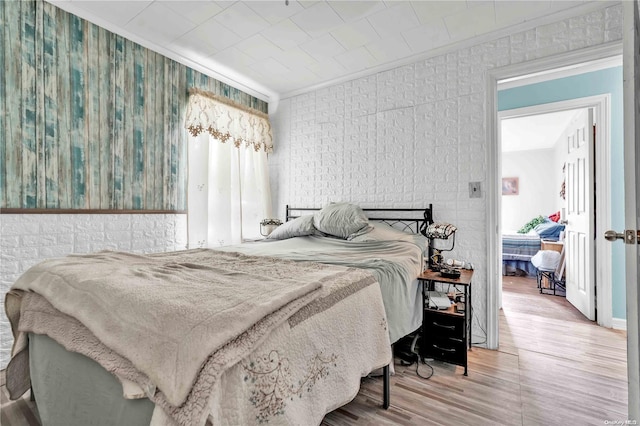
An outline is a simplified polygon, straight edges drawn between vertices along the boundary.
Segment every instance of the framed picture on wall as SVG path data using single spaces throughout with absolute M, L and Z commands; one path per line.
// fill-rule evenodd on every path
M 502 195 L 518 195 L 519 191 L 519 184 L 518 177 L 506 177 L 502 179 Z

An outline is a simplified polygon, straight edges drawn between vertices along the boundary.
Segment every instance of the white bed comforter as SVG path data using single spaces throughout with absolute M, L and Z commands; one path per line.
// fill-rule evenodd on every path
M 125 253 L 106 252 L 47 261 L 31 269 L 17 281 L 7 299 L 6 309 L 18 333 L 14 353 L 24 348 L 24 339 L 19 335 L 29 331 L 65 334 L 60 330 L 36 330 L 44 324 L 35 320 L 29 325 L 19 327 L 20 316 L 29 317 L 27 312 L 20 313 L 20 291 L 33 291 L 44 297 L 55 310 L 76 320 L 112 352 L 131 362 L 159 390 L 150 397 L 163 410 L 153 414 L 157 424 L 168 421 L 183 424 L 204 424 L 208 416 L 213 420 L 228 405 L 218 403 L 227 379 L 223 373 L 239 367 L 251 383 L 259 383 L 273 364 L 283 366 L 280 356 L 292 357 L 275 349 L 247 364 L 241 363 L 266 341 L 273 340 L 272 332 L 290 332 L 307 319 L 339 302 L 341 290 L 366 287 L 376 281 L 370 274 L 356 269 L 205 250 L 186 251 L 144 256 Z M 257 412 L 253 420 L 281 414 L 281 409 L 273 408 L 273 398 L 266 400 L 258 398 L 265 392 L 254 389 L 255 395 L 248 400 Z M 302 382 L 310 384 L 326 373 L 326 368 L 311 367 L 311 376 Z M 313 362 L 322 365 L 336 361 L 332 355 L 319 353 Z M 73 336 L 52 336 L 64 345 L 73 345 Z M 381 366 L 380 359 L 390 356 L 388 346 L 372 361 Z M 383 338 L 373 336 L 374 344 L 385 346 Z M 383 313 L 378 323 L 386 328 L 386 320 Z M 224 424 L 226 416 L 222 415 L 214 424 Z M 149 383 L 138 383 L 151 394 Z M 303 391 L 289 387 L 287 393 Z M 360 369 L 370 371 L 370 363 Z M 246 404 L 247 395 L 238 396 Z M 309 303 L 319 297 L 318 303 Z M 262 387 L 270 385 L 268 379 Z
M 270 256 L 298 261 L 312 261 L 326 264 L 363 269 L 371 273 L 379 284 L 389 325 L 389 334 L 392 343 L 419 328 L 422 323 L 422 301 L 421 286 L 416 278 L 423 270 L 422 247 L 410 242 L 398 240 L 391 240 L 358 242 L 326 237 L 308 236 L 279 240 L 265 240 L 254 243 L 248 243 L 235 246 L 221 247 L 220 250 L 240 252 L 249 255 Z

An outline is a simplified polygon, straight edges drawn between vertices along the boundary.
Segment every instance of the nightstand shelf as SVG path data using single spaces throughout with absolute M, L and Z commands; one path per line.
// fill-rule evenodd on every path
M 442 277 L 439 272 L 428 270 L 422 273 L 417 279 L 423 284 L 423 312 L 422 337 L 420 348 L 420 357 L 425 358 L 432 358 L 464 367 L 464 375 L 468 375 L 468 367 L 467 352 L 471 347 L 471 279 L 473 275 L 473 270 L 461 270 L 461 276 L 455 279 Z M 457 292 L 462 286 L 462 295 L 464 302 L 461 306 L 463 308 L 462 313 L 455 304 L 447 309 L 429 309 L 429 291 L 437 290 L 441 291 L 455 288 Z

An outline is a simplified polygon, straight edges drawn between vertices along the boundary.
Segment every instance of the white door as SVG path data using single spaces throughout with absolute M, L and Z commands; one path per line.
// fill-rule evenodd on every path
M 566 185 L 566 213 L 564 221 L 565 226 L 566 288 L 566 298 L 572 304 L 590 320 L 595 320 L 594 286 L 594 224 L 592 212 L 594 204 L 593 193 L 593 162 L 589 160 L 593 157 L 594 146 L 593 139 L 593 113 L 591 109 L 583 109 L 577 113 L 565 131 L 564 142 L 566 146 L 567 157 L 565 169 Z
M 629 420 L 640 421 L 640 349 L 639 345 L 640 323 L 639 307 L 640 303 L 640 257 L 638 234 L 640 227 L 640 200 L 637 195 L 640 190 L 640 168 L 637 163 L 640 159 L 640 144 L 636 142 L 640 136 L 640 74 L 640 1 L 623 2 L 624 29 L 623 34 L 623 64 L 624 132 L 624 142 L 625 210 L 625 267 L 627 310 L 627 358 L 628 380 L 628 408 Z

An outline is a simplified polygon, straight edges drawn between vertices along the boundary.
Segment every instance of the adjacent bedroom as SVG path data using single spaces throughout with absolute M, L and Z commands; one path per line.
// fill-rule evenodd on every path
M 567 156 L 566 141 L 562 137 L 568 124 L 576 114 L 575 109 L 559 112 L 505 119 L 501 121 L 502 161 L 501 215 L 502 219 L 502 254 L 503 276 L 518 276 L 532 279 L 536 278 L 538 269 L 531 259 L 541 250 L 553 250 L 563 254 L 565 228 L 563 221 L 566 215 L 566 162 Z M 541 265 L 547 269 L 555 269 L 560 258 L 552 264 Z

